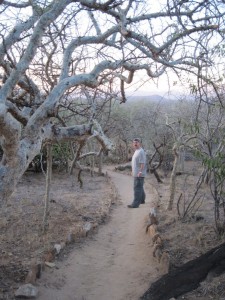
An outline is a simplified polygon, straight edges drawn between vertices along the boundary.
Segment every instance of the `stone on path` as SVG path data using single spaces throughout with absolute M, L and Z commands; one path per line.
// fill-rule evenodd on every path
M 38 290 L 34 285 L 30 284 L 26 284 L 21 286 L 20 286 L 18 290 L 15 293 L 15 297 L 17 298 L 21 298 L 21 297 L 29 299 L 30 298 L 36 298 L 38 294 Z

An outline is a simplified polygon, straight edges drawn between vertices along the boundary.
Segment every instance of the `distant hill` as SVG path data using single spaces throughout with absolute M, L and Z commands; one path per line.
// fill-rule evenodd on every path
M 155 95 L 143 96 L 127 96 L 127 102 L 130 103 L 128 102 L 143 101 L 152 101 L 157 102 L 162 101 L 166 101 L 170 100 L 166 98 L 156 94 Z

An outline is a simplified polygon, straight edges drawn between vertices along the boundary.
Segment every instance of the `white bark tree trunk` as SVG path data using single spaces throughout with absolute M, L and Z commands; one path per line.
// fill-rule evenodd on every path
M 4 152 L 2 160 L 0 166 L 0 205 L 12 194 L 19 180 L 26 170 L 33 158 L 40 153 L 41 148 L 42 144 L 46 141 L 51 141 L 52 143 L 57 141 L 74 140 L 84 139 L 92 135 L 93 131 L 92 129 L 93 125 L 92 124 L 88 124 L 80 126 L 79 125 L 71 127 L 64 128 L 60 127 L 57 128 L 50 124 L 47 126 L 41 128 L 36 135 L 28 137 L 27 135 L 21 140 L 18 141 L 15 136 L 16 132 L 12 137 L 12 133 L 9 137 L 7 134 L 8 140 L 4 143 L 2 143 Z

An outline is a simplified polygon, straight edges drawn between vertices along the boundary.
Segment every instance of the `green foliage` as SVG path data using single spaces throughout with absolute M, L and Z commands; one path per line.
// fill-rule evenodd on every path
M 193 123 L 188 122 L 184 122 L 183 125 L 184 130 L 186 133 L 187 134 L 193 135 L 194 134 L 200 133 L 200 125 L 197 123 L 196 122 L 192 124 Z
M 213 171 L 218 180 L 221 181 L 225 179 L 225 155 L 222 153 L 218 153 L 215 157 L 211 157 L 202 155 L 202 162 L 205 167 L 210 171 Z
M 59 160 L 57 161 L 68 159 L 72 159 L 71 146 L 67 143 L 63 142 L 65 143 L 62 143 L 54 144 L 52 149 L 53 159 L 54 160 Z
M 52 153 L 53 165 L 58 165 L 56 166 L 61 167 L 67 165 L 68 159 L 72 159 L 71 147 L 70 147 L 69 143 L 57 143 L 59 144 L 54 144 L 52 148 Z M 47 163 L 47 156 L 46 149 L 44 146 L 41 153 L 35 156 L 30 165 L 30 169 L 31 167 L 35 172 L 39 172 L 46 171 Z

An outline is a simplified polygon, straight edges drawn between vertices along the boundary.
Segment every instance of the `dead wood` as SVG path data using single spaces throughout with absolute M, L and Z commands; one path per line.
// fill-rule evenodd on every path
M 150 173 L 153 173 L 155 177 L 156 178 L 158 183 L 163 183 L 163 182 L 160 177 L 157 171 L 155 170 L 157 169 L 151 169 L 150 167 Z
M 80 188 L 84 187 L 83 186 L 83 182 L 81 176 L 82 170 L 79 170 L 78 175 L 78 181 L 80 184 Z
M 197 288 L 203 280 L 205 280 L 208 274 L 215 276 L 219 275 L 225 271 L 225 242 L 207 252 L 199 257 L 186 263 L 185 264 L 170 271 L 155 282 L 149 288 L 140 299 L 143 300 L 167 300 L 173 297 L 177 297 L 193 290 Z

